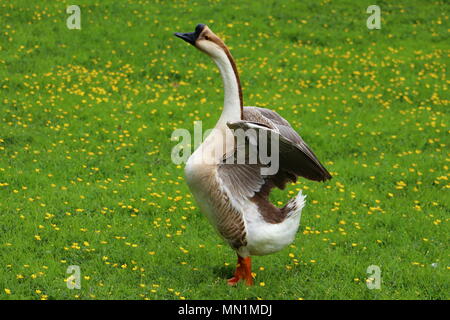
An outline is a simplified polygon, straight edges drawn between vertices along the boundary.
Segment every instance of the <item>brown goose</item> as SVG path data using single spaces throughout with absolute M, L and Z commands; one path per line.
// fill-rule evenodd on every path
M 276 207 L 268 200 L 271 189 L 275 187 L 283 189 L 287 183 L 296 181 L 298 176 L 317 181 L 325 181 L 332 177 L 302 139 L 286 120 L 272 110 L 256 107 L 244 107 L 238 71 L 229 50 L 222 40 L 204 24 L 198 24 L 194 32 L 174 34 L 211 57 L 218 67 L 222 77 L 224 89 L 224 109 L 213 131 L 189 158 L 185 168 L 186 180 L 199 206 L 219 233 L 237 253 L 238 261 L 234 276 L 227 283 L 233 285 L 243 279 L 248 286 L 254 284 L 251 272 L 251 255 L 264 255 L 276 252 L 291 244 L 299 227 L 301 212 L 305 204 L 305 197 L 301 192 L 281 208 Z M 225 161 L 235 155 L 238 148 L 238 143 L 231 129 L 252 130 L 269 133 L 279 139 L 279 164 L 277 172 L 273 174 L 262 174 L 261 163 L 254 164 Z M 262 140 L 253 140 L 257 147 L 261 147 Z

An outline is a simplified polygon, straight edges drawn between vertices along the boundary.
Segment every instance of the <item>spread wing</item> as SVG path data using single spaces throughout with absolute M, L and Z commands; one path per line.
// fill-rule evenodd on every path
M 244 107 L 243 126 L 245 122 L 251 122 L 263 125 L 279 134 L 280 138 L 280 170 L 297 176 L 301 176 L 313 181 L 323 181 L 331 179 L 331 175 L 320 162 L 314 153 L 295 130 L 290 125 L 288 121 L 283 118 L 276 112 L 268 109 L 255 107 Z
M 279 169 L 274 175 L 264 175 L 260 173 L 264 165 L 260 163 L 252 164 L 245 164 L 233 163 L 226 161 L 231 155 L 224 157 L 224 161 L 219 165 L 218 176 L 224 186 L 236 197 L 245 197 L 257 203 L 263 216 L 268 222 L 277 223 L 284 220 L 286 213 L 285 208 L 277 208 L 269 202 L 268 197 L 273 186 L 283 190 L 288 182 L 296 182 L 298 175 L 314 181 L 323 181 L 331 179 L 331 175 L 320 162 L 313 152 L 286 120 L 272 110 L 255 107 L 244 107 L 243 120 L 227 124 L 230 129 L 241 129 L 245 130 L 252 129 L 256 131 L 264 130 L 270 135 L 276 135 L 279 141 Z M 257 149 L 261 146 L 256 138 L 253 142 L 249 141 L 248 144 L 256 144 Z M 236 152 L 232 155 L 236 160 Z M 242 146 L 237 145 L 237 149 Z

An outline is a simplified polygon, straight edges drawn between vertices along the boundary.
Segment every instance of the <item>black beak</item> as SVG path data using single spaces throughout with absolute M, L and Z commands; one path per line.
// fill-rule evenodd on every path
M 197 38 L 196 32 L 192 32 L 188 33 L 175 33 L 174 35 L 178 37 L 191 44 L 191 45 L 195 45 L 195 42 Z
M 186 33 L 175 33 L 174 35 L 195 46 L 195 42 L 203 30 L 205 26 L 204 24 L 198 24 L 194 32 Z

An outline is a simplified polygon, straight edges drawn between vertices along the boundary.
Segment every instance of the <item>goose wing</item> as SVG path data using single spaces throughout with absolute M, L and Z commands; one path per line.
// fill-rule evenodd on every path
M 320 162 L 314 153 L 295 130 L 291 126 L 287 120 L 274 111 L 268 109 L 255 107 L 245 107 L 243 114 L 243 126 L 246 127 L 245 122 L 260 124 L 272 130 L 275 134 L 279 134 L 280 140 L 280 170 L 304 177 L 310 180 L 319 181 L 323 181 L 331 179 L 331 175 Z
M 276 135 L 279 139 L 279 169 L 274 175 L 263 175 L 260 170 L 265 166 L 261 163 L 247 164 L 234 163 L 228 160 L 231 156 L 237 160 L 237 149 L 242 146 L 237 145 L 234 154 L 224 156 L 223 162 L 218 166 L 218 177 L 231 194 L 237 198 L 242 197 L 252 200 L 257 204 L 265 220 L 271 223 L 278 223 L 284 220 L 287 212 L 286 208 L 278 208 L 269 202 L 268 197 L 272 188 L 277 187 L 283 190 L 288 182 L 296 182 L 298 175 L 314 181 L 323 181 L 331 179 L 331 175 L 320 162 L 309 147 L 285 119 L 272 110 L 255 107 L 244 107 L 243 120 L 226 124 L 231 129 L 253 129 L 257 131 L 264 130 L 271 135 Z

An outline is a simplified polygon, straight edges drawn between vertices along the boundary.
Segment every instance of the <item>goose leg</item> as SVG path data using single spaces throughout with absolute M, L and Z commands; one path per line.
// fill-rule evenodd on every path
M 228 280 L 228 284 L 232 286 L 236 285 L 240 280 L 244 280 L 246 285 L 250 286 L 253 285 L 253 278 L 251 272 L 251 257 L 249 256 L 245 258 L 243 258 L 238 255 L 238 260 L 236 270 L 234 276 L 230 279 Z

